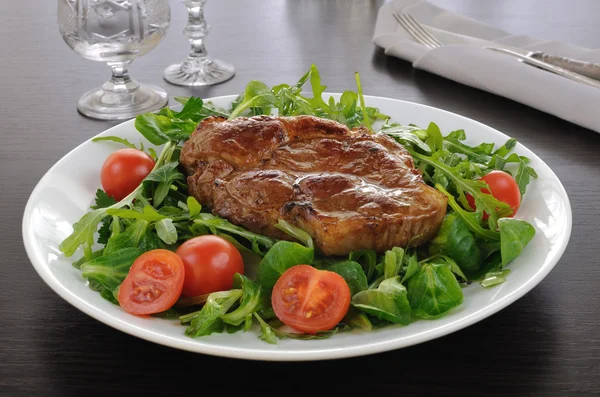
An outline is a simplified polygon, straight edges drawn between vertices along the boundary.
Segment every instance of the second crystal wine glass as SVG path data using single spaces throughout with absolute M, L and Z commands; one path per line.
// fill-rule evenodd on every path
M 58 20 L 60 32 L 64 40 L 73 50 L 85 58 L 95 61 L 105 62 L 112 68 L 112 78 L 101 87 L 83 94 L 79 100 L 77 107 L 80 113 L 93 118 L 109 120 L 118 120 L 132 118 L 139 114 L 158 110 L 168 103 L 167 93 L 159 87 L 139 83 L 129 77 L 127 67 L 134 59 L 151 51 L 163 38 L 170 23 L 170 9 L 168 0 L 58 0 Z
M 200 86 L 211 85 L 223 82 L 234 76 L 235 70 L 233 66 L 227 63 L 214 59 L 209 58 L 204 44 L 204 40 L 210 30 L 204 18 L 203 11 L 205 0 L 181 0 L 187 8 L 189 17 L 188 22 L 184 30 L 184 35 L 191 41 L 191 50 L 186 60 L 182 63 L 172 65 L 166 68 L 164 75 L 165 80 L 172 84 L 184 86 Z

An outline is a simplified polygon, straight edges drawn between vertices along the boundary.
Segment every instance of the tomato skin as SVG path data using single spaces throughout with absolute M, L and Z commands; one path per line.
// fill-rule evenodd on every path
M 119 304 L 129 313 L 137 315 L 147 315 L 162 312 L 172 307 L 181 295 L 185 274 L 185 270 L 182 260 L 174 253 L 164 249 L 155 249 L 139 256 L 132 265 L 127 276 L 119 288 L 118 295 Z
M 120 201 L 133 191 L 152 170 L 155 165 L 155 161 L 147 154 L 141 150 L 130 148 L 126 148 L 118 150 L 107 157 L 101 169 L 101 183 L 104 190 L 108 195 L 118 201 Z
M 271 298 L 274 311 L 278 319 L 287 325 L 297 330 L 310 334 L 314 334 L 318 331 L 328 330 L 336 326 L 346 314 L 350 306 L 351 296 L 349 287 L 345 280 L 338 274 L 330 271 L 320 270 L 308 265 L 297 265 L 285 271 L 278 280 L 273 289 Z
M 500 201 L 508 204 L 512 209 L 512 213 L 506 216 L 509 217 L 513 217 L 517 212 L 520 206 L 522 197 L 518 185 L 513 177 L 509 174 L 503 171 L 498 170 L 494 170 L 479 179 L 487 183 L 490 189 L 480 189 L 484 193 L 490 194 Z M 474 198 L 470 194 L 466 193 L 466 198 L 471 208 L 476 209 Z M 489 215 L 484 212 L 483 217 L 484 220 L 488 219 Z
M 186 275 L 183 287 L 183 295 L 188 297 L 201 295 L 219 291 L 223 291 L 231 289 L 233 285 L 233 278 L 236 273 L 244 274 L 244 264 L 241 254 L 233 244 L 221 237 L 213 235 L 204 235 L 190 239 L 179 246 L 176 253 L 182 260 L 186 270 Z

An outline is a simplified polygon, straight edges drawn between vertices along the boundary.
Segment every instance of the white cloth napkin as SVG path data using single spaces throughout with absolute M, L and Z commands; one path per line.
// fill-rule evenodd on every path
M 534 51 L 543 51 L 551 54 L 570 57 L 584 61 L 600 63 L 600 51 L 575 46 L 565 42 L 544 40 L 524 35 L 514 35 L 464 16 L 458 15 L 421 0 L 395 0 L 382 6 L 379 11 L 372 43 L 385 49 L 385 53 L 411 62 L 413 66 L 458 82 L 514 100 L 589 129 L 600 132 L 600 89 L 586 85 L 523 63 L 515 57 L 484 49 L 483 45 L 509 46 Z M 432 33 L 444 46 L 434 49 L 430 49 L 420 44 L 397 22 L 392 13 L 402 11 L 407 12 Z

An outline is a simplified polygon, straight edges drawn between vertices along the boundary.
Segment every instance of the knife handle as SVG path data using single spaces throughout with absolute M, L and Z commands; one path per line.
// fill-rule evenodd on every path
M 600 64 L 598 64 L 576 60 L 569 58 L 552 55 L 547 54 L 543 52 L 533 52 L 528 55 L 533 58 L 574 72 L 596 80 L 600 80 Z
M 530 56 L 504 48 L 498 47 L 484 47 L 484 48 L 498 52 L 511 55 L 520 59 L 524 63 L 544 70 L 549 71 L 572 80 L 598 88 L 600 88 L 600 81 L 563 68 L 555 65 L 550 64 Z

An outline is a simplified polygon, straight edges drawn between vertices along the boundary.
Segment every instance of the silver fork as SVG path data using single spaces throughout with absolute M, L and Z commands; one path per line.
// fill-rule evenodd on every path
M 393 13 L 394 17 L 407 32 L 412 35 L 414 39 L 429 48 L 437 48 L 442 46 L 442 43 L 439 41 L 432 35 L 409 14 L 403 13 Z
M 566 69 L 532 58 L 509 49 L 490 46 L 485 46 L 484 48 L 494 51 L 511 55 L 517 57 L 523 62 L 532 66 L 536 66 L 540 68 L 557 74 L 575 81 L 595 87 L 600 89 L 600 82 L 598 81 L 570 71 Z M 432 49 L 444 46 L 440 41 L 415 20 L 410 14 L 404 13 L 393 13 L 394 17 L 407 32 L 418 42 L 427 47 Z

